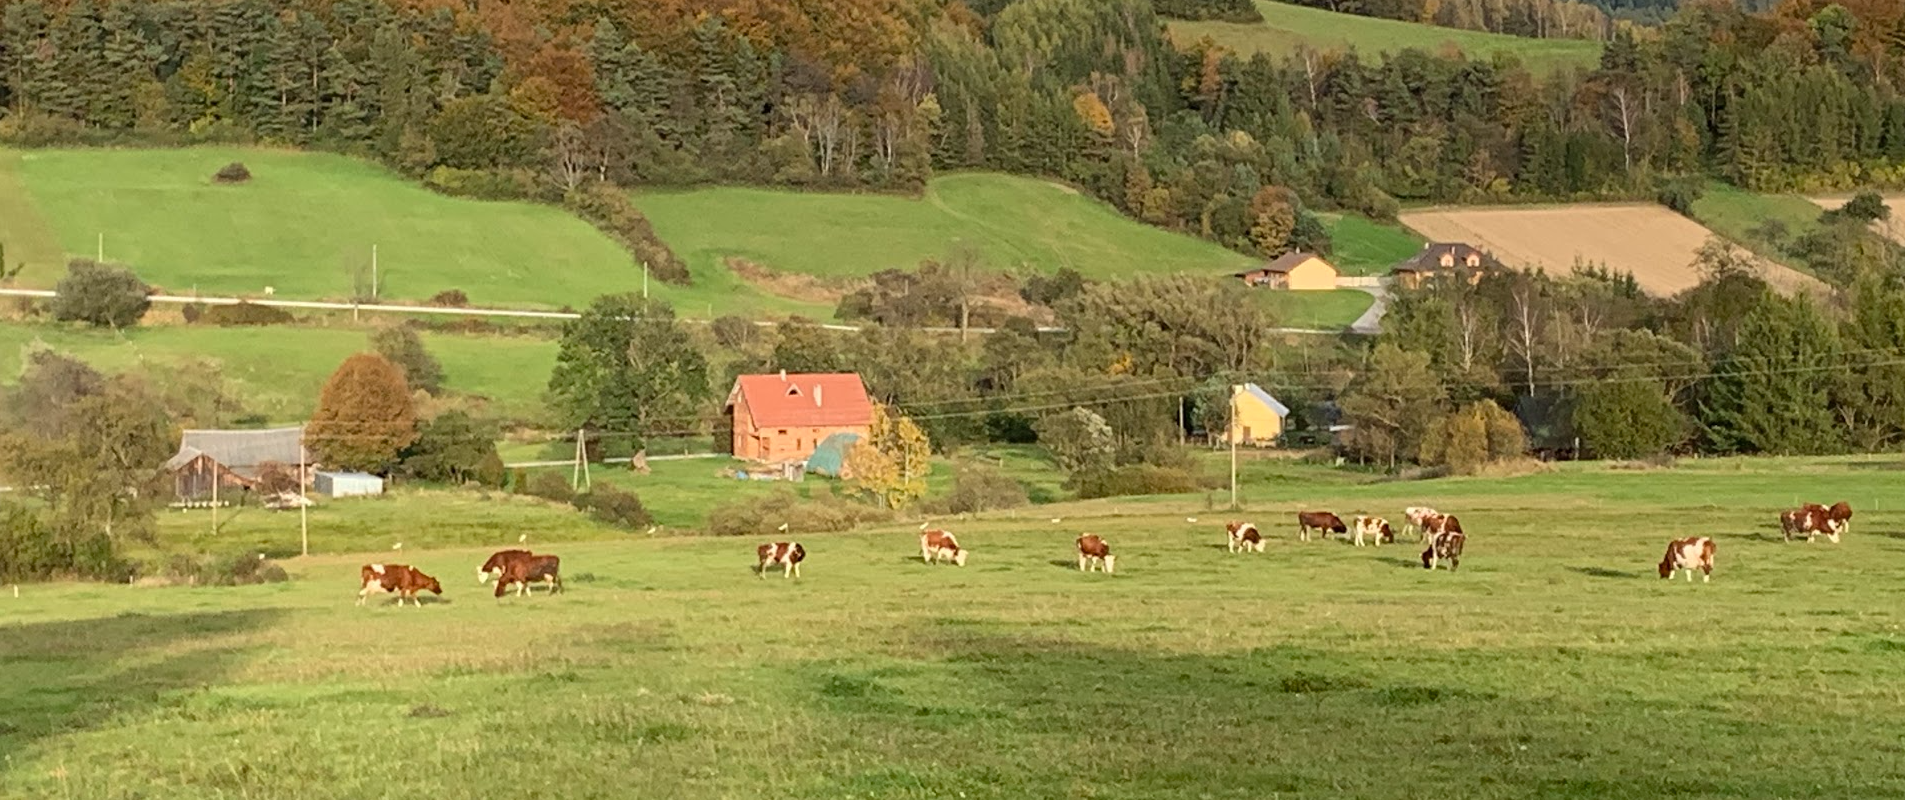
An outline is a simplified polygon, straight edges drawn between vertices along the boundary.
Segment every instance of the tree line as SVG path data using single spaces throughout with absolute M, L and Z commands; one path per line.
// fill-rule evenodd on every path
M 816 5 L 781 2 L 645 3 L 601 11 L 492 4 L 429 8 L 365 0 L 318 4 L 297 0 L 74 0 L 0 1 L 0 137 L 24 143 L 255 141 L 339 150 L 376 158 L 447 193 L 562 201 L 616 236 L 666 280 L 689 281 L 686 268 L 614 186 L 727 182 L 917 192 L 936 170 L 988 169 L 1065 179 L 1141 220 L 1263 255 L 1329 246 L 1312 212 L 1339 208 L 1387 219 L 1402 201 L 1473 202 L 1653 196 L 1667 177 L 1714 174 L 1759 191 L 1815 191 L 1905 184 L 1905 13 L 1883 0 L 1797 0 L 1761 14 L 1714 2 L 1690 3 L 1657 28 L 1615 30 L 1596 69 L 1537 76 L 1509 56 L 1483 62 L 1449 52 L 1237 54 L 1203 41 L 1171 41 L 1150 0 L 1027 0 L 963 3 L 860 0 Z M 1164 9 L 1221 15 L 1234 4 L 1169 0 Z

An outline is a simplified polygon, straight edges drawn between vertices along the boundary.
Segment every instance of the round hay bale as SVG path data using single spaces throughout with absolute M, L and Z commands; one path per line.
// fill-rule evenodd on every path
M 252 174 L 242 162 L 233 162 L 219 169 L 214 177 L 215 182 L 222 184 L 236 184 L 248 182 L 252 178 Z

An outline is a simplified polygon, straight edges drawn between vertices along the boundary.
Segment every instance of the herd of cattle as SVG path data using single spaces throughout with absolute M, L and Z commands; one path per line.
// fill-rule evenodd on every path
M 494 553 L 478 570 L 479 584 L 496 581 L 495 597 L 502 598 L 513 585 L 519 597 L 529 594 L 531 584 L 544 583 L 552 593 L 561 592 L 560 557 L 512 548 Z M 1458 518 L 1427 507 L 1411 507 L 1404 510 L 1403 534 L 1413 533 L 1425 547 L 1421 554 L 1422 567 L 1432 570 L 1445 561 L 1451 573 L 1457 569 L 1467 537 Z M 1327 510 L 1297 512 L 1298 540 L 1310 542 L 1313 530 L 1323 536 L 1343 535 L 1359 547 L 1396 542 L 1396 532 L 1383 517 L 1356 515 L 1353 527 Z M 362 606 L 373 591 L 397 594 L 399 607 L 407 600 L 420 606 L 419 592 L 443 593 L 439 580 L 405 564 L 372 564 L 362 566 L 358 604 Z M 1821 534 L 1836 544 L 1848 530 L 1853 512 L 1849 504 L 1842 501 L 1830 507 L 1812 504 L 1781 512 L 1780 525 L 1786 542 L 1802 535 L 1809 542 Z M 1658 568 L 1661 578 L 1670 579 L 1683 570 L 1691 583 L 1695 570 L 1708 582 L 1714 567 L 1715 542 L 1707 536 L 1671 540 Z M 757 549 L 756 575 L 764 579 L 770 567 L 781 567 L 784 578 L 797 578 L 807 552 L 800 542 L 784 541 L 761 544 Z M 949 531 L 923 529 L 919 538 L 922 560 L 929 564 L 945 562 L 964 567 L 970 554 Z M 1079 571 L 1115 573 L 1115 558 L 1105 538 L 1087 532 L 1075 540 Z M 1266 539 L 1254 523 L 1233 520 L 1226 525 L 1230 553 L 1263 553 Z

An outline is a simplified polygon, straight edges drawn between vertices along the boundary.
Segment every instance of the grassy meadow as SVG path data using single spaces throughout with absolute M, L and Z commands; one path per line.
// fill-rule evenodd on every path
M 944 521 L 975 554 L 964 569 L 919 564 L 913 522 L 858 533 L 800 535 L 811 553 L 798 582 L 750 575 L 754 539 L 618 537 L 545 547 L 564 556 L 567 594 L 495 601 L 469 574 L 491 548 L 513 543 L 531 511 L 504 505 L 483 531 L 481 506 L 441 520 L 395 514 L 365 553 L 290 560 L 293 583 L 241 588 L 154 588 L 65 584 L 25 586 L 0 619 L 0 797 L 118 798 L 479 796 L 507 785 L 530 797 L 1028 798 L 1419 797 L 1427 784 L 1466 798 L 1877 797 L 1903 794 L 1900 683 L 1905 677 L 1905 502 L 1889 501 L 1901 467 L 1894 459 L 1711 460 L 1646 471 L 1579 464 L 1526 476 L 1397 483 L 1266 457 L 1245 466 L 1247 511 L 1273 536 L 1267 554 L 1225 553 L 1220 514 L 1202 496 L 1063 503 L 985 519 Z M 1471 535 L 1460 572 L 1421 570 L 1413 543 L 1375 549 L 1294 540 L 1288 515 L 1300 507 L 1389 513 L 1422 502 L 1460 513 Z M 444 579 L 446 593 L 418 608 L 352 605 L 358 564 L 393 559 L 388 540 L 437 525 L 465 527 L 444 550 L 408 544 L 402 558 Z M 1852 501 L 1860 510 L 1843 545 L 1779 542 L 1772 512 L 1795 498 Z M 1720 543 L 1713 582 L 1660 581 L 1653 572 L 1667 538 L 1698 533 Z M 1069 542 L 1081 529 L 1106 535 L 1120 557 L 1116 576 L 1078 574 Z
M 1693 217 L 1714 232 L 1764 257 L 1801 269 L 1783 256 L 1781 246 L 1818 228 L 1822 209 L 1811 201 L 1798 195 L 1757 193 L 1718 181 L 1708 181 L 1703 196 L 1693 204 Z M 1769 241 L 1764 232 L 1768 222 L 1776 222 L 1785 227 L 1786 242 Z
M 1331 236 L 1333 248 L 1328 260 L 1345 276 L 1385 276 L 1394 265 L 1418 253 L 1425 243 L 1422 237 L 1397 224 L 1379 223 L 1361 216 L 1341 214 L 1323 214 L 1322 219 Z
M 1348 327 L 1372 305 L 1375 300 L 1369 293 L 1353 289 L 1338 289 L 1326 291 L 1257 291 L 1255 296 L 1271 313 L 1278 326 L 1285 327 L 1330 330 Z
M 320 388 L 347 356 L 368 349 L 368 328 L 279 326 L 262 329 L 167 325 L 142 327 L 119 332 L 54 325 L 0 323 L 0 383 L 11 383 L 19 377 L 25 356 L 35 347 L 46 346 L 110 372 L 148 370 L 160 377 L 175 369 L 194 369 L 206 361 L 214 362 L 247 413 L 278 421 L 307 419 L 314 410 Z M 543 406 L 541 397 L 557 352 L 554 340 L 527 335 L 470 335 L 427 332 L 421 334 L 427 348 L 444 365 L 446 390 L 450 395 L 479 400 L 481 413 L 492 418 L 539 420 Z
M 1265 0 L 1256 0 L 1265 21 L 1258 23 L 1195 21 L 1173 21 L 1168 25 L 1176 41 L 1186 43 L 1208 37 L 1222 46 L 1247 56 L 1261 51 L 1278 57 L 1291 54 L 1302 48 L 1327 52 L 1355 51 L 1367 59 L 1409 48 L 1440 52 L 1454 47 L 1472 59 L 1487 60 L 1502 56 L 1514 57 L 1535 73 L 1544 74 L 1566 69 L 1592 69 L 1599 59 L 1599 44 L 1583 40 L 1539 39 L 1449 28 L 1335 12 Z
M 1062 185 L 1036 179 L 985 173 L 960 173 L 933 178 L 921 199 L 885 195 L 808 193 L 745 187 L 718 187 L 681 191 L 641 191 L 635 201 L 664 239 L 689 261 L 697 275 L 728 271 L 724 259 L 737 256 L 780 272 L 838 279 L 863 277 L 887 268 L 910 269 L 925 259 L 942 259 L 959 246 L 978 250 L 987 268 L 1050 273 L 1067 266 L 1094 278 L 1120 278 L 1152 272 L 1222 272 L 1246 267 L 1253 259 L 1212 243 L 1154 228 L 1126 218 L 1113 208 Z

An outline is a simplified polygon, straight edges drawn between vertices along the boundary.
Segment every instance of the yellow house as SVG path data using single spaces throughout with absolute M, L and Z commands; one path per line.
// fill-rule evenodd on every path
M 1289 409 L 1254 383 L 1232 386 L 1231 406 L 1232 412 L 1228 433 L 1221 439 L 1224 444 L 1235 442 L 1240 445 L 1269 446 L 1274 444 L 1283 431 Z
M 1302 291 L 1332 290 L 1336 288 L 1338 272 L 1334 266 L 1313 253 L 1293 252 L 1279 257 L 1265 266 L 1234 274 L 1249 286 Z

